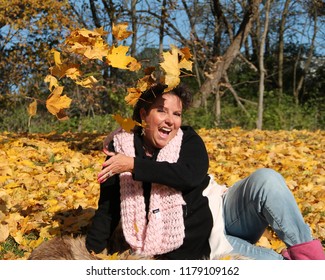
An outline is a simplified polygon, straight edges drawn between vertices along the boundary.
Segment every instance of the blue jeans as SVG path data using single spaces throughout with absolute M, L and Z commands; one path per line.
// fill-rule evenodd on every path
M 271 169 L 264 168 L 256 171 L 246 178 L 236 183 L 228 190 L 224 196 L 224 215 L 226 235 L 228 240 L 233 247 L 232 253 L 242 255 L 252 259 L 275 260 L 284 258 L 281 255 L 270 249 L 259 247 L 254 245 L 259 239 L 268 225 L 270 225 L 287 247 L 312 240 L 312 238 L 309 226 L 305 223 L 293 195 L 286 185 L 282 176 L 278 173 Z

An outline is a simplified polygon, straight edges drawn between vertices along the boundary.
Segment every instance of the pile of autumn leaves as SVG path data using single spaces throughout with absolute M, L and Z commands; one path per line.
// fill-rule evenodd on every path
M 0 251 L 3 259 L 26 259 L 32 250 L 44 241 L 55 236 L 68 234 L 83 235 L 96 209 L 99 192 L 96 176 L 100 169 L 105 156 L 101 151 L 101 143 L 105 136 L 100 135 L 68 134 L 28 135 L 0 134 Z M 311 227 L 315 237 L 325 241 L 325 143 L 325 133 L 321 131 L 312 132 L 302 131 L 247 131 L 239 129 L 224 130 L 214 129 L 210 130 L 200 129 L 199 133 L 205 142 L 210 158 L 210 173 L 214 175 L 219 184 L 225 184 L 229 186 L 260 167 L 270 167 L 280 172 L 285 178 L 290 189 L 293 193 L 306 221 Z M 258 244 L 280 251 L 284 246 L 271 231 L 267 231 Z M 11 238 L 25 255 L 19 257 L 9 250 L 4 252 L 3 247 Z

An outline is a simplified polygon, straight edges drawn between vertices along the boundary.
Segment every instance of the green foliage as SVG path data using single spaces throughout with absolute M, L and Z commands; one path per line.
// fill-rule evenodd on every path
M 99 133 L 103 133 L 111 131 L 117 126 L 111 115 L 96 115 L 92 117 L 88 116 L 82 117 L 73 117 L 68 120 L 64 121 L 59 121 L 53 118 L 47 122 L 44 122 L 40 119 L 36 120 L 32 120 L 32 123 L 29 132 L 34 133 L 47 133 L 55 131 L 58 133 L 62 133 L 67 131 L 72 132 L 78 132 Z
M 268 130 L 279 130 L 306 129 L 308 130 L 325 129 L 325 123 L 324 114 L 322 114 L 322 105 L 325 100 L 320 100 L 317 102 L 300 105 L 295 105 L 293 97 L 284 94 L 280 102 L 276 93 L 271 91 L 265 93 L 264 104 L 263 129 Z M 184 123 L 192 125 L 195 128 L 212 128 L 216 126 L 226 129 L 233 127 L 241 127 L 245 129 L 256 129 L 257 109 L 257 104 L 245 103 L 244 104 L 248 114 L 241 109 L 233 99 L 231 95 L 224 95 L 221 100 L 221 114 L 220 121 L 217 126 L 216 118 L 214 112 L 213 96 L 208 101 L 208 109 L 199 108 L 191 109 L 184 114 Z M 256 99 L 251 101 L 257 102 L 257 97 Z
M 101 111 L 90 114 L 71 108 L 70 119 L 66 121 L 59 121 L 47 112 L 41 110 L 36 116 L 32 117 L 30 127 L 28 127 L 28 116 L 26 108 L 27 106 L 24 102 L 20 101 L 16 103 L 11 103 L 11 110 L 0 110 L 0 131 L 17 132 L 22 133 L 26 132 L 35 133 L 49 133 L 55 131 L 60 134 L 67 131 L 74 132 L 101 133 L 108 133 L 116 128 L 117 124 L 110 113 Z M 283 94 L 280 102 L 276 93 L 272 91 L 265 93 L 263 125 L 263 129 L 268 130 L 281 130 L 304 129 L 310 130 L 325 129 L 324 105 L 325 103 L 324 98 L 313 99 L 302 105 L 295 105 L 293 98 L 287 94 Z M 208 104 L 207 108 L 191 108 L 183 113 L 183 125 L 192 125 L 195 129 L 204 128 L 211 128 L 218 127 L 222 128 L 241 127 L 244 129 L 255 129 L 257 116 L 257 104 L 243 103 L 248 113 L 245 113 L 238 105 L 230 94 L 225 94 L 221 100 L 221 116 L 220 121 L 217 125 L 214 109 L 214 96 L 212 95 L 208 100 Z M 115 113 L 123 112 L 130 116 L 132 115 L 132 108 L 129 107 L 125 108 L 123 100 L 124 94 L 120 92 L 116 93 L 108 91 L 105 98 L 108 106 L 110 100 L 110 107 L 114 103 L 116 106 Z
M 19 257 L 23 257 L 24 255 L 24 251 L 18 247 L 20 246 L 18 244 L 10 235 L 5 242 L 1 243 L 0 244 L 0 260 L 4 258 L 3 257 L 6 253 L 10 252 L 14 254 L 15 256 Z
M 23 133 L 27 132 L 34 133 L 49 133 L 55 131 L 58 133 L 62 133 L 67 131 L 74 132 L 104 133 L 111 131 L 116 128 L 117 124 L 110 114 L 89 116 L 73 117 L 65 121 L 59 121 L 53 116 L 47 113 L 47 112 L 39 114 L 32 118 L 30 127 L 28 127 L 28 114 L 25 106 L 20 105 L 10 112 L 8 112 L 4 115 L 0 114 L 0 131 L 14 132 Z
M 14 109 L 10 111 L 8 110 L 4 110 L 0 111 L 0 131 L 4 131 L 19 132 L 19 133 L 23 132 L 27 132 L 28 128 L 28 114 L 26 109 L 21 105 L 19 105 L 15 108 L 11 108 Z
M 206 110 L 203 108 L 191 108 L 183 114 L 183 124 L 192 126 L 194 129 L 205 128 L 211 128 L 215 127 L 215 120 L 213 112 L 210 110 Z
M 266 99 L 264 112 L 263 127 L 266 129 L 279 130 L 306 129 L 313 130 L 320 129 L 324 129 L 324 118 L 322 121 L 320 113 L 317 108 L 317 106 L 309 106 L 308 104 L 300 105 L 295 104 L 293 98 L 287 95 L 284 95 L 279 103 L 273 91 L 266 93 Z

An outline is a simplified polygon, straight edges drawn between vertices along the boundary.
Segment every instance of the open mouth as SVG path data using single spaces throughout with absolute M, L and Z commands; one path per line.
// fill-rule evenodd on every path
M 162 138 L 167 138 L 169 134 L 170 134 L 172 130 L 171 128 L 162 127 L 158 129 L 159 133 L 160 134 Z

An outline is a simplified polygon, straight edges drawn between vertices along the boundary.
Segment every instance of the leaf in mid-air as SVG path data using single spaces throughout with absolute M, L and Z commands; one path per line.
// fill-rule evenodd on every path
M 181 48 L 180 50 L 183 54 L 185 59 L 188 60 L 192 58 L 192 55 L 189 48 L 187 47 L 183 47 L 185 48 Z M 187 69 L 190 70 L 192 69 Z
M 82 74 L 82 73 L 78 67 L 78 65 L 74 64 L 70 64 L 72 65 L 67 65 L 65 72 L 65 75 L 73 80 L 78 80 L 79 78 Z
M 85 48 L 85 52 L 82 54 L 89 59 L 96 59 L 103 60 L 103 56 L 104 57 L 107 55 L 109 48 L 107 44 L 100 39 L 98 40 L 96 40 L 94 44 L 90 47 Z
M 118 40 L 123 40 L 129 37 L 133 32 L 129 31 L 127 31 L 128 23 L 120 23 L 116 25 L 113 24 L 112 33 L 114 37 Z
M 98 82 L 98 81 L 95 77 L 91 76 L 88 77 L 80 81 L 78 81 L 75 83 L 83 87 L 87 88 L 91 88 L 95 85 L 94 84 Z
M 134 67 L 134 64 L 137 65 L 137 62 L 135 58 L 126 55 L 130 47 L 121 45 L 117 47 L 113 46 L 109 52 L 107 56 L 108 64 L 115 68 L 133 70 L 134 69 L 138 70 L 137 69 L 141 66 L 137 67 Z M 132 69 L 131 69 L 131 65 L 133 66 Z
M 113 117 L 125 131 L 129 132 L 137 125 L 141 126 L 142 125 L 130 118 L 123 118 L 121 115 L 117 114 L 115 115 L 113 115 Z
M 135 106 L 135 105 L 138 101 L 138 100 L 140 97 L 142 93 L 138 88 L 128 88 L 127 91 L 128 91 L 128 95 L 125 98 L 126 103 L 129 105 Z
M 48 87 L 50 91 L 51 91 L 58 86 L 58 82 L 57 78 L 52 75 L 47 75 L 44 80 L 44 82 L 49 83 L 49 87 Z
M 165 74 L 165 79 L 164 83 L 169 86 L 165 89 L 165 91 L 169 91 L 177 86 L 180 82 L 181 69 L 183 68 L 189 71 L 193 70 L 192 69 L 192 61 L 189 60 L 191 56 L 188 49 L 183 49 L 183 51 L 180 50 L 176 47 L 172 45 L 170 51 L 166 52 L 163 53 L 163 56 L 164 60 L 160 65 L 163 70 L 164 70 Z
M 88 59 L 97 59 L 102 60 L 102 58 L 106 56 L 109 49 L 108 45 L 106 43 L 101 36 L 106 33 L 101 29 L 96 29 L 93 31 L 89 30 L 82 28 L 84 29 L 78 29 L 72 32 L 65 42 L 68 47 L 67 50 L 71 53 L 79 54 L 84 56 Z
M 141 78 L 137 81 L 137 89 L 138 89 L 143 92 L 144 91 L 151 87 L 156 81 L 156 77 L 154 75 L 155 67 L 149 67 L 145 69 L 144 70 L 145 76 Z
M 55 115 L 60 119 L 62 119 L 64 117 L 59 114 L 62 113 L 62 109 L 70 108 L 71 100 L 68 96 L 64 95 L 62 97 L 63 88 L 65 88 L 61 86 L 57 86 L 51 93 L 46 101 L 46 106 L 48 110 L 51 114 Z
M 141 65 L 134 57 L 126 55 L 130 47 L 121 45 L 110 47 L 102 37 L 108 33 L 101 27 L 92 31 L 84 28 L 73 30 L 64 42 L 63 52 L 66 63 L 61 61 L 61 53 L 53 48 L 51 52 L 53 55 L 54 65 L 49 68 L 51 74 L 46 77 L 44 81 L 49 83 L 49 89 L 52 93 L 46 102 L 47 107 L 51 113 L 56 115 L 60 119 L 66 119 L 66 115 L 64 109 L 70 105 L 71 99 L 58 93 L 63 87 L 60 86 L 58 81 L 66 77 L 72 79 L 76 84 L 86 88 L 94 88 L 94 84 L 98 82 L 97 79 L 89 74 L 84 74 L 80 69 L 80 65 L 68 61 L 70 55 L 74 61 L 81 58 L 81 63 L 84 64 L 88 61 L 97 59 L 103 61 L 104 59 L 107 64 L 115 68 L 124 69 L 131 71 L 137 71 L 141 69 Z M 132 32 L 127 31 L 127 23 L 122 23 L 113 26 L 112 34 L 120 41 L 128 37 Z M 135 96 L 132 96 L 132 100 L 130 104 L 136 102 Z
M 35 116 L 37 111 L 37 100 L 36 102 L 35 98 L 33 102 L 29 104 L 28 108 L 28 112 L 29 116 Z
M 60 67 L 61 63 L 62 64 L 61 60 L 61 56 L 60 52 L 55 50 L 56 49 L 52 49 L 51 52 L 53 54 L 55 65 L 58 67 Z

